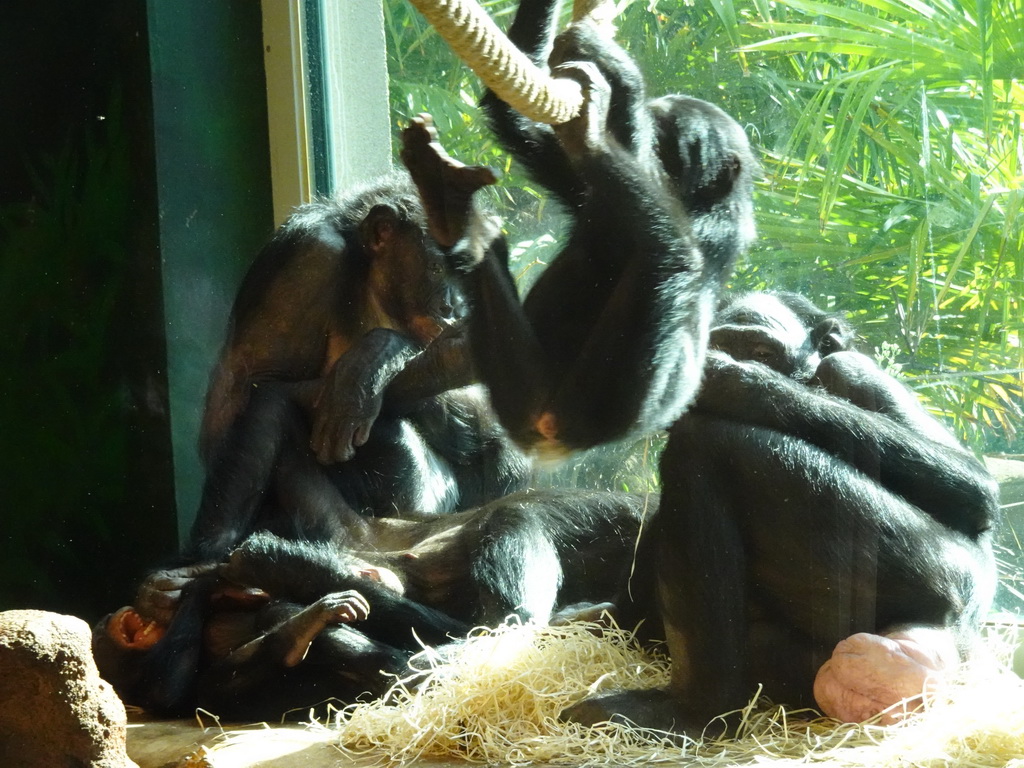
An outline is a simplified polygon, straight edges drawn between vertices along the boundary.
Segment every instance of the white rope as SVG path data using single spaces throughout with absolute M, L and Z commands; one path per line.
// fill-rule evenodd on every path
M 548 124 L 564 123 L 578 114 L 582 101 L 582 94 L 578 82 L 564 78 L 553 78 L 534 64 L 524 53 L 514 46 L 474 0 L 410 0 L 453 50 L 500 99 L 529 119 Z M 577 0 L 573 17 L 580 18 L 594 3 L 588 0 Z

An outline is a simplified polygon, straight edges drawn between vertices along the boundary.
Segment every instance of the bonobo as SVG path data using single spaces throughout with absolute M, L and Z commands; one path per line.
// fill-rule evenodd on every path
M 845 721 L 861 721 L 910 696 L 921 696 L 929 682 L 968 655 L 993 594 L 996 578 L 991 542 L 997 510 L 997 488 L 983 466 L 925 411 L 914 395 L 866 356 L 850 349 L 852 333 L 846 323 L 793 294 L 748 294 L 728 303 L 715 317 L 702 389 L 690 411 L 673 426 L 661 462 L 661 508 L 640 540 L 639 569 L 621 606 L 627 627 L 642 617 L 660 623 L 672 658 L 672 681 L 667 691 L 618 693 L 584 702 L 567 715 L 586 722 L 617 714 L 644 724 L 698 733 L 714 716 L 743 707 L 761 684 L 770 700 L 795 706 L 819 705 L 825 713 Z
M 221 565 L 205 564 L 154 574 L 143 584 L 134 606 L 123 608 L 100 622 L 94 631 L 94 652 L 102 673 L 126 701 L 162 714 L 185 714 L 199 705 L 224 717 L 271 718 L 296 707 L 308 707 L 329 698 L 349 703 L 362 695 L 379 696 L 391 682 L 387 673 L 401 674 L 420 641 L 435 646 L 465 634 L 472 625 L 497 624 L 510 614 L 545 622 L 562 608 L 565 616 L 588 615 L 577 603 L 599 604 L 617 593 L 643 517 L 655 508 L 656 497 L 609 493 L 549 490 L 517 493 L 474 510 L 418 521 L 384 517 L 366 521 L 373 533 L 362 552 L 350 549 L 348 540 L 311 542 L 289 540 L 264 532 L 246 538 Z
M 425 643 L 441 644 L 468 631 L 468 626 L 432 609 L 407 600 L 388 585 L 378 569 L 319 543 L 289 541 L 261 532 L 247 539 L 224 567 L 186 578 L 169 619 L 145 617 L 136 607 L 124 607 L 99 623 L 93 631 L 93 651 L 99 668 L 124 701 L 160 715 L 187 715 L 198 706 L 228 718 L 277 718 L 296 708 L 312 707 L 328 699 L 350 702 L 363 695 L 380 696 L 393 681 L 387 676 L 405 673 L 408 659 Z M 289 563 L 301 560 L 303 577 L 286 582 L 278 576 L 279 557 L 290 576 Z M 235 571 L 249 577 L 257 574 L 259 586 L 240 581 Z
M 554 128 L 525 119 L 488 92 L 481 103 L 499 140 L 569 211 L 573 225 L 564 246 L 520 304 L 508 267 L 508 255 L 500 239 L 483 248 L 486 235 L 476 231 L 451 253 L 473 308 L 469 324 L 474 359 L 502 422 L 518 445 L 556 454 L 666 427 L 677 419 L 698 389 L 708 327 L 722 280 L 753 238 L 752 177 L 756 165 L 742 129 L 719 108 L 688 96 L 674 95 L 647 102 L 641 74 L 626 53 L 591 19 L 578 20 L 554 39 L 559 3 L 555 0 L 522 0 L 508 37 L 540 67 L 549 63 L 554 74 L 580 80 L 585 96 L 580 116 Z
M 423 208 L 406 173 L 382 178 L 342 200 L 322 200 L 298 208 L 257 257 L 241 284 L 232 312 L 227 339 L 210 381 L 200 443 L 208 473 L 202 501 L 192 532 L 188 559 L 201 560 L 221 555 L 254 528 L 256 515 L 292 514 L 296 497 L 317 497 L 310 485 L 333 486 L 333 499 L 313 499 L 322 506 L 341 503 L 359 513 L 429 515 L 473 507 L 523 487 L 529 466 L 492 416 L 484 392 L 464 387 L 475 378 L 458 327 L 465 315 L 465 303 L 438 244 L 426 234 Z M 415 165 L 415 150 L 403 154 Z

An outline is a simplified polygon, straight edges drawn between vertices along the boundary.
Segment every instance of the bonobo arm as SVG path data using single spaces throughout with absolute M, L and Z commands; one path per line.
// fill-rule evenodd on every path
M 708 352 L 704 382 L 693 411 L 787 433 L 840 458 L 947 526 L 973 537 L 991 528 L 998 505 L 996 485 L 984 468 L 971 454 L 948 439 L 934 438 L 935 427 L 922 432 L 921 421 L 930 418 L 916 400 L 892 397 L 891 379 L 876 367 L 874 380 L 863 375 L 857 386 L 857 397 L 863 401 L 867 392 L 874 390 L 888 412 L 873 412 L 820 389 L 809 388 L 757 363 L 738 362 L 722 352 Z M 865 374 L 874 364 L 866 357 L 860 373 Z
M 466 329 L 462 324 L 449 327 L 406 365 L 404 369 L 390 382 L 384 394 L 381 410 L 389 416 L 400 417 L 408 414 L 425 400 L 439 395 L 450 390 L 468 386 L 476 382 L 477 378 L 470 353 Z
M 357 448 L 365 444 L 381 409 L 384 392 L 388 385 L 423 349 L 416 341 L 396 331 L 384 328 L 376 328 L 361 336 L 352 346 L 339 356 L 322 381 L 313 405 L 313 423 L 311 435 L 311 446 L 320 462 L 327 464 L 351 459 Z
M 411 630 L 426 643 L 441 644 L 451 637 L 464 635 L 470 629 L 468 625 L 432 608 L 407 599 L 383 583 L 361 576 L 365 563 L 329 545 L 286 540 L 267 533 L 259 533 L 252 536 L 232 553 L 222 571 L 224 577 L 241 586 L 258 587 L 275 598 L 309 605 L 330 594 L 354 589 L 364 596 L 370 607 L 369 615 L 360 618 L 360 628 L 373 637 L 398 647 L 414 648 Z
M 822 359 L 809 383 L 845 400 L 862 409 L 879 413 L 929 439 L 960 449 L 959 445 L 952 434 L 923 408 L 915 394 L 897 380 L 880 369 L 872 359 L 861 353 L 849 350 L 832 353 Z
M 479 103 L 487 117 L 489 126 L 500 142 L 527 170 L 530 176 L 554 195 L 566 206 L 575 207 L 581 203 L 584 193 L 583 183 L 574 172 L 568 157 L 550 126 L 530 120 L 517 112 L 488 89 Z M 508 30 L 508 39 L 538 66 L 545 69 L 558 21 L 560 2 L 556 0 L 521 0 L 514 20 Z
M 369 602 L 355 589 L 323 596 L 312 604 L 300 609 L 267 632 L 262 634 L 233 650 L 227 658 L 228 663 L 239 667 L 247 665 L 259 668 L 282 664 L 287 667 L 294 667 L 304 659 L 310 645 L 326 627 L 333 624 L 356 623 L 366 619 L 370 611 Z
M 358 570 L 352 567 L 357 561 L 353 557 L 343 558 L 338 550 L 330 544 L 288 540 L 265 531 L 250 536 L 232 552 L 220 570 L 223 577 L 236 584 L 246 587 L 260 587 L 275 598 L 308 605 L 325 594 L 354 588 L 360 581 Z

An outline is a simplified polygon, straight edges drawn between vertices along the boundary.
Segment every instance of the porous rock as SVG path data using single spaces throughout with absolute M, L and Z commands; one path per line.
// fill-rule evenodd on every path
M 52 768 L 56 766 L 99 768 L 136 768 L 126 755 L 126 716 L 124 706 L 109 684 L 101 679 L 91 654 L 91 631 L 85 622 L 75 617 L 34 610 L 0 611 L 0 766 L 18 766 L 22 768 Z

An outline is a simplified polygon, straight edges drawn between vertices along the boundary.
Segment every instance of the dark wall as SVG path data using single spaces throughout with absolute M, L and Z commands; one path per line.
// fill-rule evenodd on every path
M 183 327 L 186 307 L 164 301 L 168 290 L 181 292 L 178 281 L 217 284 L 219 294 L 229 294 L 243 263 L 271 228 L 259 3 L 164 2 L 155 5 L 173 7 L 179 19 L 153 31 L 173 36 L 176 55 L 153 64 L 152 56 L 164 43 L 149 32 L 154 28 L 144 0 L 6 0 L 0 26 L 0 608 L 35 607 L 77 614 L 90 620 L 119 606 L 131 596 L 138 576 L 177 548 L 166 327 Z M 234 80 L 224 83 L 224 68 L 203 69 L 201 53 L 212 48 L 228 52 Z M 190 323 L 207 321 L 223 331 L 223 313 L 191 314 Z M 176 85 L 174 68 L 184 57 L 193 62 L 185 84 Z M 204 103 L 174 97 L 175 88 L 203 90 Z M 211 240 L 215 246 L 192 259 L 189 254 Z M 184 233 L 199 218 L 204 224 L 191 237 Z M 208 359 L 174 362 L 206 368 Z M 160 114 L 174 113 L 170 125 L 160 124 Z

